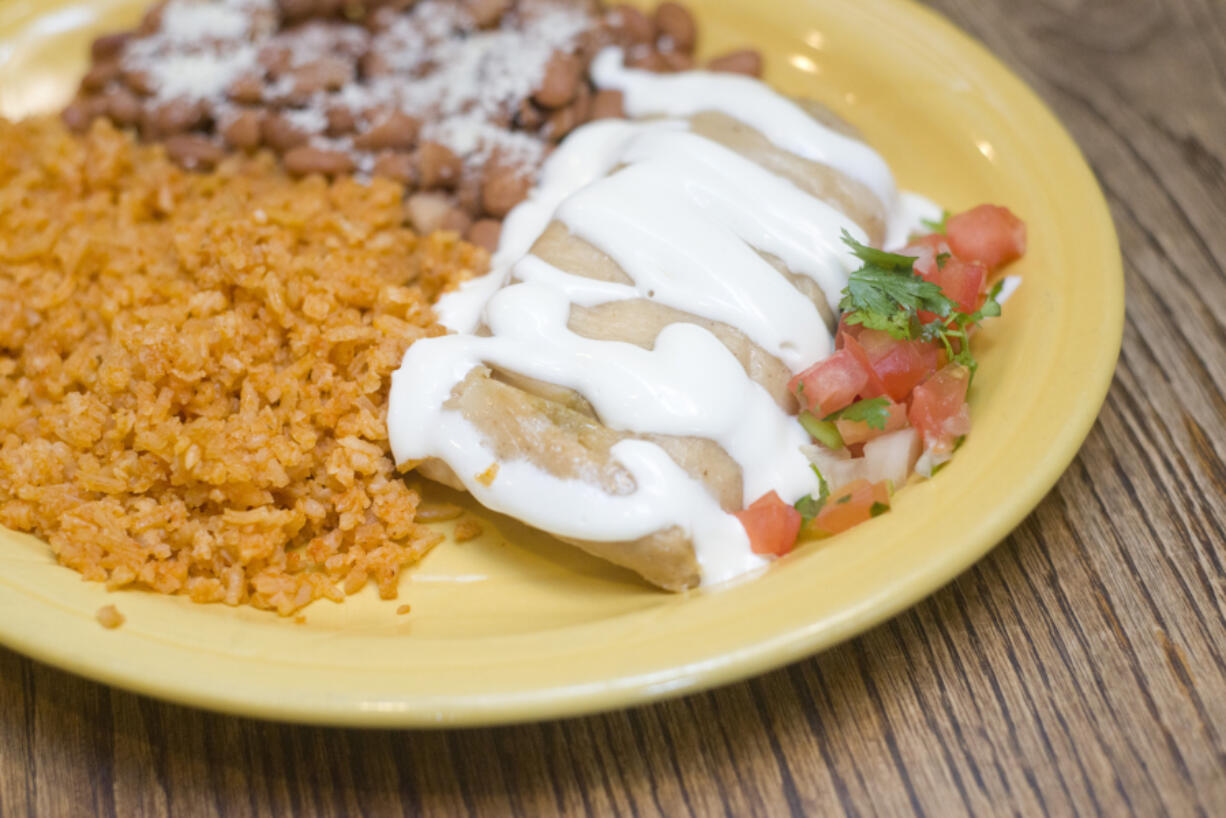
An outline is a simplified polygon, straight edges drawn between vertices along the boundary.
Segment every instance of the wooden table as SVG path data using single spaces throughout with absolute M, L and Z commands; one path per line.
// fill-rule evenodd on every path
M 86 682 L 0 650 L 0 815 L 351 815 L 616 813 L 634 815 L 838 813 L 1226 815 L 1226 322 L 1226 4 L 1219 0 L 989 0 L 937 0 L 932 4 L 976 35 L 1038 89 L 1070 127 L 1102 181 L 1118 225 L 1127 266 L 1128 317 L 1118 374 L 1099 423 L 1059 486 L 1005 543 L 937 596 L 847 645 L 753 681 L 639 710 L 562 722 L 462 732 L 369 732 L 292 727 L 218 716 L 164 704 Z

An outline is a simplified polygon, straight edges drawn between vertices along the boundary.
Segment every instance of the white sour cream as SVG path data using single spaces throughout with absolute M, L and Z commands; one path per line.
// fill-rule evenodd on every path
M 762 565 L 739 522 L 655 443 L 626 439 L 611 452 L 635 480 L 636 490 L 616 497 L 582 481 L 556 477 L 526 461 L 503 463 L 489 486 L 477 478 L 497 459 L 477 428 L 443 404 L 471 369 L 483 364 L 573 389 L 585 397 L 606 427 L 631 433 L 692 436 L 716 441 L 742 468 L 744 505 L 774 489 L 788 503 L 818 488 L 802 448 L 809 438 L 712 333 L 693 323 L 677 323 L 662 330 L 650 351 L 629 343 L 587 339 L 568 330 L 570 307 L 648 298 L 697 316 L 733 326 L 796 373 L 830 353 L 833 342 L 818 309 L 761 255 L 780 259 L 793 274 L 814 280 L 834 310 L 856 261 L 838 239 L 844 229 L 863 242 L 864 231 L 835 208 L 742 156 L 690 131 L 683 117 L 713 109 L 747 123 L 783 149 L 830 166 L 870 187 L 886 204 L 891 237 L 905 234 L 939 210 L 915 196 L 899 196 L 885 162 L 867 146 L 823 127 L 796 105 L 754 79 L 700 72 L 660 75 L 623 68 L 616 48 L 600 54 L 592 68 L 597 85 L 623 90 L 630 115 L 675 117 L 641 122 L 607 121 L 576 130 L 546 162 L 537 189 L 508 216 L 490 273 L 443 299 L 438 308 L 444 324 L 460 333 L 416 342 L 392 378 L 388 433 L 397 462 L 434 457 L 445 461 L 480 503 L 559 536 L 595 541 L 629 541 L 675 525 L 690 536 L 705 584 L 723 581 Z M 555 219 L 618 262 L 632 284 L 599 281 L 556 267 L 530 253 L 533 243 Z M 471 334 L 483 322 L 489 335 Z

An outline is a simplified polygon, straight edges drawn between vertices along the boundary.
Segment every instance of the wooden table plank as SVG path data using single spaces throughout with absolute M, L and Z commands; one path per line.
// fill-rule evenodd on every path
M 749 682 L 637 710 L 546 724 L 456 732 L 368 732 L 275 725 L 202 713 L 111 690 L 0 652 L 0 814 L 280 816 L 296 812 L 326 815 L 557 815 L 1002 814 L 1209 815 L 1226 813 L 1226 326 L 1226 7 L 1220 0 L 1037 2 L 934 0 L 932 4 L 981 39 L 1041 92 L 1073 132 L 1102 181 L 1118 226 L 1126 261 L 1128 316 L 1119 370 L 1103 414 L 1075 463 L 1037 511 L 989 557 L 925 603 L 844 646 Z

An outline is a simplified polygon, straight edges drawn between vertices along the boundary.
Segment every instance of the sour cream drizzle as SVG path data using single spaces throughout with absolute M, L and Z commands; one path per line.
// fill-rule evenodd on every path
M 474 368 L 484 363 L 581 392 L 608 428 L 636 433 L 692 436 L 716 441 L 742 468 L 744 505 L 773 489 L 790 502 L 816 489 L 816 480 L 800 448 L 808 438 L 713 334 L 693 323 L 671 324 L 658 334 L 652 349 L 577 336 L 567 326 L 572 303 L 590 307 L 614 301 L 645 298 L 736 328 L 795 372 L 829 354 L 833 343 L 817 308 L 762 256 L 777 257 L 793 274 L 813 279 L 833 309 L 856 261 L 838 240 L 842 229 L 863 241 L 864 232 L 838 210 L 722 145 L 690 132 L 684 119 L 600 122 L 573 133 L 545 164 L 538 188 L 507 218 L 491 273 L 443 300 L 439 310 L 445 324 L 461 333 L 414 343 L 392 380 L 388 435 L 397 460 L 442 458 L 480 503 L 559 536 L 596 541 L 632 540 L 675 525 L 691 536 L 705 584 L 726 580 L 760 565 L 739 522 L 654 443 L 625 439 L 611 453 L 634 478 L 635 490 L 616 497 L 582 481 L 558 478 L 526 461 L 503 463 L 490 486 L 476 478 L 497 460 L 478 429 L 445 405 L 454 387 Z M 714 109 L 751 124 L 782 148 L 832 167 L 866 184 L 886 202 L 892 234 L 933 209 L 917 199 L 901 203 L 887 166 L 870 148 L 823 127 L 790 101 L 755 80 L 700 72 L 663 76 L 623 68 L 616 49 L 599 55 L 592 69 L 598 85 L 623 90 L 631 115 L 679 117 Z M 633 283 L 600 282 L 554 266 L 529 251 L 553 220 L 613 258 Z M 490 334 L 470 334 L 481 320 Z

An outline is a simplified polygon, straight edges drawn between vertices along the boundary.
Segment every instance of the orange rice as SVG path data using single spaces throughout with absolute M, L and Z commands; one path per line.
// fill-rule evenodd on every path
M 73 137 L 55 120 L 0 123 L 0 524 L 46 538 L 61 563 L 111 587 L 137 586 L 207 602 L 243 603 L 288 614 L 321 597 L 339 600 L 373 580 L 384 597 L 395 597 L 399 572 L 440 540 L 415 518 L 420 496 L 395 473 L 384 429 L 389 377 L 412 340 L 441 333 L 429 306 L 439 293 L 488 262 L 483 252 L 447 233 L 420 238 L 405 228 L 401 187 L 386 181 L 288 179 L 269 156 L 231 159 L 211 175 L 184 173 L 167 160 L 160 147 L 141 146 L 102 122 L 83 137 Z

